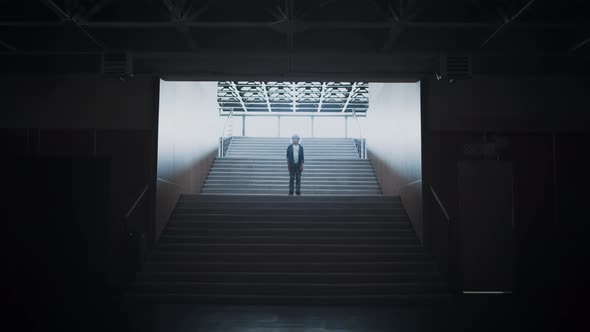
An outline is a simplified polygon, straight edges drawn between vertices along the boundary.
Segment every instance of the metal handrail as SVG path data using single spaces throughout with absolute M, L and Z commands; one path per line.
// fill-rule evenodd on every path
M 352 113 L 352 115 L 356 122 L 359 129 L 359 136 L 358 140 L 360 144 L 359 151 L 359 157 L 362 159 L 367 159 L 367 153 L 366 140 L 363 136 L 362 133 L 362 129 L 358 120 L 358 117 L 356 116 L 356 112 L 353 108 Z
M 226 129 L 230 121 L 233 121 L 233 113 L 234 109 L 232 108 L 228 116 L 224 125 L 223 130 L 221 137 L 224 138 L 227 136 L 226 133 Z M 230 135 L 229 135 L 230 137 L 233 132 L 233 127 L 232 125 Z
M 418 179 L 418 180 L 413 181 L 405 184 L 400 187 L 404 187 L 409 186 L 422 181 L 422 179 Z
M 141 193 L 136 199 L 133 204 L 124 216 L 124 220 L 130 219 L 129 218 L 135 210 L 135 209 L 139 203 L 145 195 L 150 186 L 150 184 L 147 184 Z
M 448 224 L 449 222 L 450 224 L 451 220 L 450 217 L 445 208 L 443 204 L 436 193 L 433 187 L 431 186 L 430 185 L 430 189 L 434 197 L 443 213 L 444 214 Z
M 232 108 L 224 124 L 223 130 L 221 135 L 219 139 L 218 152 L 218 157 L 223 157 L 224 155 L 225 145 L 224 147 L 226 137 L 228 137 L 227 133 L 226 133 L 228 125 L 229 122 L 234 120 L 233 119 L 233 113 L 234 109 Z M 233 123 L 232 121 L 232 125 L 230 128 L 230 138 L 233 133 Z
M 353 108 L 352 113 L 354 120 L 355 118 L 355 122 L 356 122 L 359 129 L 359 134 L 360 138 L 363 138 L 362 131 L 360 124 L 359 120 L 358 122 L 358 117 L 356 116 L 356 112 Z
M 157 180 L 162 182 L 166 183 L 180 187 L 184 187 L 183 185 L 173 182 L 169 181 L 165 179 L 161 178 L 158 177 Z

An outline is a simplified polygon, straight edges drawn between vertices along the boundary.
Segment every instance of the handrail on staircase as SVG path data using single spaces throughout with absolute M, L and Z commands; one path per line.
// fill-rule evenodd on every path
M 361 128 L 360 123 L 356 114 L 356 112 L 353 108 L 352 113 L 352 115 L 356 122 L 359 129 L 359 138 L 355 139 L 355 146 L 357 146 L 357 149 L 359 153 L 359 157 L 362 159 L 367 159 L 367 152 L 366 139 L 363 137 Z
M 147 184 L 144 188 L 142 192 L 140 194 L 136 199 L 132 205 L 124 216 L 124 219 L 125 221 L 129 219 L 129 218 L 133 213 L 138 205 L 145 195 L 150 186 L 150 184 Z
M 229 135 L 227 135 L 227 131 L 228 125 L 229 123 L 233 123 L 233 114 L 234 110 L 233 107 L 230 111 L 228 116 L 224 124 L 223 130 L 219 140 L 218 151 L 218 157 L 222 157 L 225 156 L 225 151 L 226 153 L 228 143 L 226 141 L 228 137 L 231 139 L 233 132 L 233 125 L 229 126 Z
M 363 139 L 362 130 L 360 124 L 359 120 L 358 122 L 358 117 L 356 116 L 356 112 L 353 108 L 352 113 L 354 120 L 355 118 L 355 122 L 356 122 L 359 129 L 359 136 L 362 140 Z
M 430 189 L 439 207 L 443 213 L 446 219 L 447 223 L 451 223 L 451 219 L 445 208 L 443 204 L 436 193 L 432 185 L 429 185 Z

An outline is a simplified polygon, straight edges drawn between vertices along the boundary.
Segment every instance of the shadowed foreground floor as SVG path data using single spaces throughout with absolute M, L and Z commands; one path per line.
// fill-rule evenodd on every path
M 243 332 L 247 331 L 268 332 L 344 332 L 361 331 L 365 332 L 398 331 L 510 331 L 516 328 L 511 297 L 503 295 L 493 297 L 465 298 L 454 305 L 445 307 L 437 306 L 396 306 L 392 307 L 322 306 L 211 306 L 184 304 L 145 304 L 122 310 L 119 317 L 123 330 L 148 332 L 155 331 L 228 331 Z

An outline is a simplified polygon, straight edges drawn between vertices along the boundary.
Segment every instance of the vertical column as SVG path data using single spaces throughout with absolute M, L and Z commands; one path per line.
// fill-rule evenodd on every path
M 242 136 L 246 136 L 245 134 L 246 122 L 246 120 L 245 122 L 246 116 L 244 115 L 242 115 Z
M 345 116 L 344 127 L 345 125 L 345 138 L 348 138 L 348 122 L 349 116 Z

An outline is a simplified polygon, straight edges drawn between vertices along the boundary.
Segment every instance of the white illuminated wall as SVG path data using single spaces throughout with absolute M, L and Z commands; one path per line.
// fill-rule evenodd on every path
M 211 165 L 217 154 L 218 141 L 223 129 L 225 118 L 219 117 L 217 101 L 217 82 L 184 82 L 160 81 L 160 96 L 158 134 L 158 167 L 157 174 L 158 178 L 157 195 L 157 235 L 161 232 L 181 193 L 187 193 L 198 194 L 205 180 Z
M 311 116 L 280 116 L 280 134 L 279 131 L 279 116 L 248 116 L 246 119 L 246 125 L 245 136 L 256 137 L 290 137 L 295 133 L 299 134 L 302 139 L 310 137 L 339 138 L 346 138 L 345 118 L 340 116 L 316 116 L 313 121 L 313 136 L 312 133 L 312 121 Z M 360 137 L 362 131 L 359 128 L 365 120 L 364 117 L 359 117 L 357 122 L 353 118 L 349 118 L 348 123 L 348 138 Z M 241 136 L 242 130 L 242 117 L 234 116 L 233 136 Z
M 362 125 L 362 133 L 367 140 L 368 156 L 372 163 L 384 195 L 400 196 L 419 236 L 422 235 L 421 181 L 422 175 L 421 162 L 420 83 L 369 83 L 369 108 L 367 116 Z

